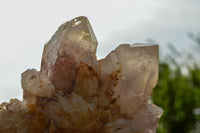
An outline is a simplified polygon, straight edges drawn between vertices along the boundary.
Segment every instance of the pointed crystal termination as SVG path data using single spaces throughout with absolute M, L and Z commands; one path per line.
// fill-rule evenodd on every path
M 112 84 L 105 82 L 108 82 L 108 78 L 114 73 L 118 72 L 118 77 L 120 73 L 120 77 L 118 81 L 117 79 L 117 85 L 113 88 L 114 92 L 115 92 L 113 96 L 114 98 L 118 98 L 117 101 L 121 108 L 121 112 L 131 115 L 143 104 L 147 104 L 148 100 L 150 97 L 153 89 L 157 83 L 158 77 L 158 45 L 136 44 L 131 45 L 127 44 L 123 44 L 118 47 L 109 54 L 105 59 L 100 61 L 100 66 L 101 70 L 100 73 L 102 81 L 104 86 L 103 88 L 110 89 Z
M 86 53 L 96 54 L 97 42 L 96 38 L 89 22 L 87 18 L 85 17 L 79 17 L 67 22 L 60 26 L 55 34 L 47 44 L 45 44 L 42 60 L 41 67 L 41 72 L 46 74 L 50 79 L 50 81 L 54 84 L 56 88 L 62 92 L 66 93 L 67 92 L 71 92 L 72 87 L 73 85 L 74 77 L 74 73 L 73 69 L 75 68 L 80 56 Z

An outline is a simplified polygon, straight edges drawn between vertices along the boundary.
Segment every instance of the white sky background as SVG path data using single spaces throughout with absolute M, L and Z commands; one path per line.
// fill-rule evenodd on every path
M 109 52 L 120 44 L 125 43 L 130 43 L 130 44 L 138 42 L 145 43 L 148 38 L 152 38 L 161 45 L 161 52 L 166 52 L 166 44 L 170 42 L 174 44 L 179 51 L 183 52 L 190 49 L 191 40 L 187 38 L 187 32 L 200 33 L 200 0 L 100 0 L 96 1 L 82 0 L 78 1 L 74 0 L 0 0 L 0 102 L 7 101 L 11 98 L 15 98 L 22 99 L 22 92 L 20 80 L 21 80 L 21 73 L 30 68 L 35 68 L 39 71 L 43 47 L 46 41 L 48 41 L 60 25 L 66 21 L 78 16 L 87 16 L 90 21 L 99 43 L 97 53 L 98 58 L 104 58 Z

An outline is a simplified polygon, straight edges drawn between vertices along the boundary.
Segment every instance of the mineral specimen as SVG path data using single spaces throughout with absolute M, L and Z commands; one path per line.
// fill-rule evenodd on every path
M 97 41 L 89 22 L 86 17 L 78 17 L 61 25 L 50 41 L 45 44 L 40 71 L 33 69 L 29 69 L 22 74 L 23 102 L 16 99 L 11 99 L 9 103 L 4 102 L 0 106 L 0 133 L 133 133 L 137 132 L 142 133 L 155 133 L 158 126 L 158 121 L 162 113 L 162 109 L 152 104 L 148 104 L 148 100 L 151 96 L 152 90 L 156 85 L 158 77 L 158 45 L 134 44 L 130 46 L 129 44 L 122 44 L 114 50 L 104 59 L 97 61 L 96 56 Z

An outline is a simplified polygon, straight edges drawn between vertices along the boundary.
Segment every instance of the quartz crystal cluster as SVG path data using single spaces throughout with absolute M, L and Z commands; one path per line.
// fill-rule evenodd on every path
M 41 70 L 29 69 L 22 73 L 21 80 L 23 91 L 23 102 L 16 99 L 11 99 L 9 103 L 5 102 L 0 105 L 0 133 L 137 133 L 155 133 L 158 126 L 158 121 L 163 111 L 162 109 L 153 104 L 149 104 L 148 101 L 157 82 L 158 78 L 158 45 L 134 44 L 133 45 L 125 44 L 120 45 L 103 59 L 97 61 L 96 56 L 97 41 L 87 17 L 78 17 L 61 25 L 57 31 L 50 40 L 45 44 L 41 64 Z

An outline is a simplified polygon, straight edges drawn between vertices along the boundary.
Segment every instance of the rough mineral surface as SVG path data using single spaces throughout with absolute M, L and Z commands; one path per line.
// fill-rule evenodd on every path
M 9 103 L 4 102 L 0 106 L 0 133 L 137 133 L 155 133 L 158 126 L 158 121 L 163 111 L 162 109 L 152 104 L 147 104 L 158 78 L 158 46 L 154 45 L 136 44 L 132 45 L 126 44 L 122 44 L 114 50 L 104 59 L 97 61 L 96 56 L 97 41 L 89 22 L 86 17 L 78 17 L 61 25 L 50 41 L 45 44 L 40 71 L 33 69 L 29 69 L 22 74 L 23 102 L 16 99 L 11 99 Z

